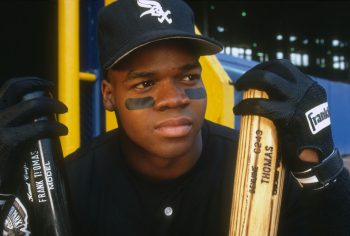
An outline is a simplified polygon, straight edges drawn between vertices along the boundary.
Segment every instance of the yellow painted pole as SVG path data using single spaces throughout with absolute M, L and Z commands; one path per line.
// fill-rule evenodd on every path
M 118 126 L 115 114 L 114 112 L 107 111 L 105 112 L 106 120 L 106 128 L 105 126 L 106 131 L 109 131 L 118 127 Z
M 104 5 L 109 5 L 109 4 L 114 2 L 118 0 L 104 0 Z
M 61 137 L 61 140 L 64 156 L 68 155 L 80 146 L 80 114 L 79 93 L 80 95 L 79 86 L 79 51 L 79 0 L 59 0 L 58 3 L 58 77 L 58 96 L 59 100 L 66 104 L 68 108 L 68 113 L 59 116 L 59 121 L 66 125 L 69 130 L 69 135 Z

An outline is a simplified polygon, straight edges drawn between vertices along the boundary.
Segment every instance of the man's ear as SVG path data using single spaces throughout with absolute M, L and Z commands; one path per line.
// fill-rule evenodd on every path
M 104 108 L 109 111 L 114 111 L 115 105 L 114 107 L 113 89 L 112 85 L 108 81 L 104 79 L 101 84 L 101 92 L 102 92 Z

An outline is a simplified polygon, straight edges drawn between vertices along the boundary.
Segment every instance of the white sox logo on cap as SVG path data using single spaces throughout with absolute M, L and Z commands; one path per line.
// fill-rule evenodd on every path
M 165 13 L 163 9 L 159 2 L 148 0 L 137 0 L 137 4 L 141 7 L 143 8 L 147 8 L 150 9 L 144 12 L 140 15 L 140 18 L 144 16 L 145 15 L 149 14 L 152 16 L 159 17 L 157 18 L 160 23 L 163 23 L 165 19 L 170 25 L 172 23 L 172 19 L 167 16 L 171 14 L 171 13 L 169 10 L 165 11 Z

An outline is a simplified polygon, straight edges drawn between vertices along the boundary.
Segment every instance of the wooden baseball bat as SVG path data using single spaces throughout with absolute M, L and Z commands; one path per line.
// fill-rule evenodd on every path
M 248 115 L 241 118 L 240 136 L 239 140 L 238 147 L 231 213 L 230 223 L 229 236 L 268 236 L 277 235 L 280 207 L 284 177 L 284 169 L 281 161 L 277 154 L 277 134 L 276 129 L 272 121 L 266 118 L 257 116 Z M 268 98 L 267 93 L 257 90 L 251 89 L 244 92 L 243 99 L 250 98 Z

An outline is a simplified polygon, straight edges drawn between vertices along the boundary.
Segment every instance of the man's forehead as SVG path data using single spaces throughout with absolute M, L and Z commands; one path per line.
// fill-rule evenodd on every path
M 166 40 L 149 44 L 151 45 L 146 45 L 137 49 L 128 55 L 119 62 L 114 65 L 111 69 L 114 70 L 124 70 L 132 66 L 137 67 L 147 66 L 147 64 L 152 64 L 152 60 L 156 58 L 166 57 L 167 61 L 171 59 L 176 56 L 176 57 L 180 56 L 188 58 L 194 62 L 190 62 L 192 63 L 186 62 L 182 63 L 185 65 L 179 65 L 179 67 L 185 66 L 184 67 L 185 70 L 187 66 L 191 66 L 186 64 L 197 64 L 197 66 L 200 66 L 198 60 L 200 56 L 194 51 L 188 43 L 185 43 L 180 40 Z
M 160 70 L 150 70 L 144 69 L 146 70 L 130 70 L 128 74 L 129 79 L 132 79 L 136 77 L 150 77 L 155 76 L 161 72 Z M 175 70 L 181 72 L 186 72 L 195 69 L 200 69 L 201 67 L 200 63 L 198 61 L 194 61 L 189 63 L 180 64 L 177 66 L 173 66 L 170 68 L 167 69 Z
M 137 60 L 135 61 L 134 65 L 126 62 L 122 65 L 118 64 L 118 66 L 112 68 L 107 71 L 107 77 L 109 77 L 108 74 L 113 74 L 119 78 L 118 80 L 125 82 L 133 80 L 140 78 L 155 78 L 159 76 L 163 76 L 165 74 L 169 73 L 173 73 L 174 75 L 187 73 L 191 71 L 196 70 L 195 74 L 196 73 L 201 73 L 202 68 L 198 58 L 191 58 L 190 60 L 182 61 L 175 63 L 173 63 L 170 65 L 166 63 L 157 63 L 147 62 L 147 64 L 143 64 Z

